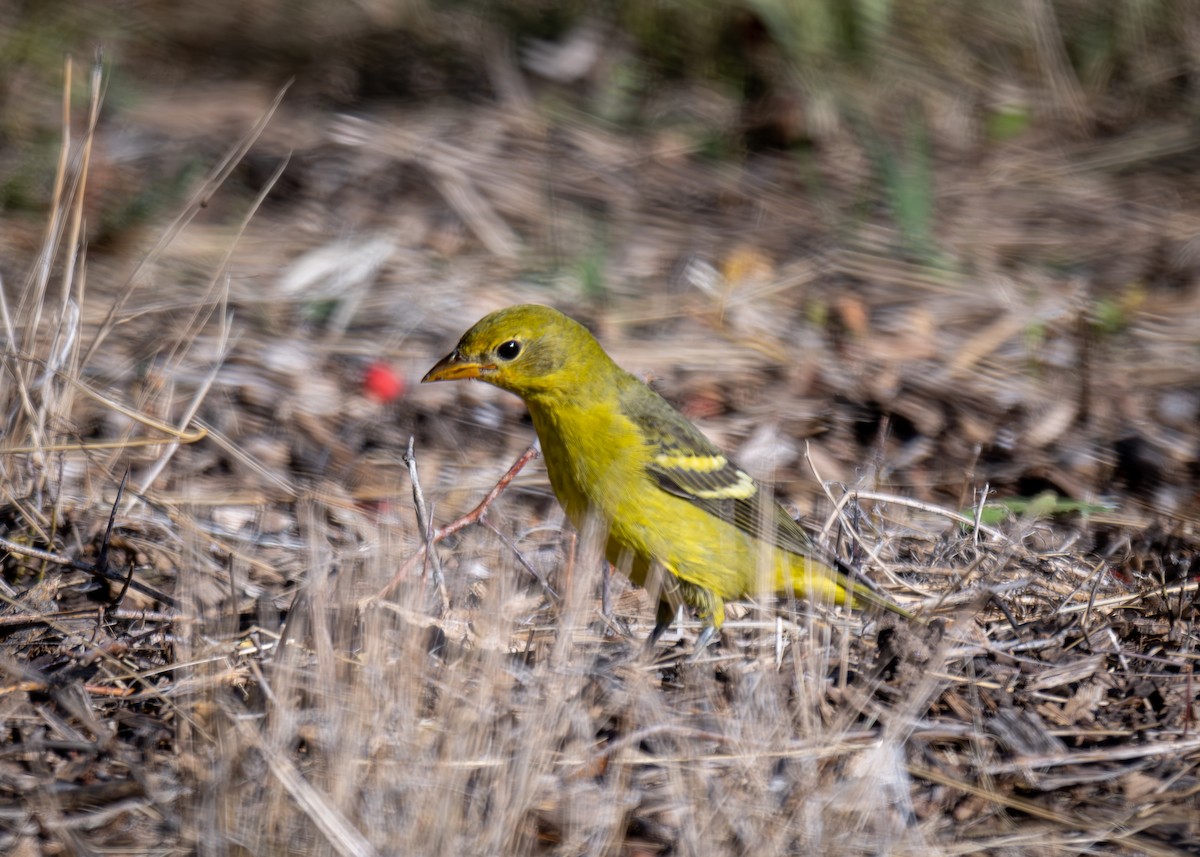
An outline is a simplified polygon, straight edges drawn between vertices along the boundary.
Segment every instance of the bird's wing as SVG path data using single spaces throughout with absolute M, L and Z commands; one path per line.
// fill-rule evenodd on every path
M 816 558 L 822 558 L 803 527 L 789 516 L 760 483 L 730 460 L 692 424 L 654 392 L 643 386 L 623 402 L 624 411 L 650 441 L 652 449 L 647 469 L 649 475 L 662 490 L 691 502 L 718 518 L 727 521 L 755 538 L 773 543 L 784 550 Z

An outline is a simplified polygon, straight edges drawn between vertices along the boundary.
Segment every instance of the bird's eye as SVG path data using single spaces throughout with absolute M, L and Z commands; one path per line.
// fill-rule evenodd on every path
M 515 340 L 510 340 L 503 343 L 497 347 L 496 352 L 497 356 L 503 360 L 508 361 L 515 359 L 519 354 L 521 350 L 521 344 Z

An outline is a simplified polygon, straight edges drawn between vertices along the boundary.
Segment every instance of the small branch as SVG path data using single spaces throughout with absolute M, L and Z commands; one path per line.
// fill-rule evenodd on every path
M 494 502 L 526 465 L 539 454 L 536 446 L 530 446 L 500 479 L 484 498 L 472 511 L 447 525 L 435 530 L 433 540 L 435 544 L 445 538 L 458 532 L 471 524 L 476 523 L 483 517 Z
M 37 366 L 49 371 L 81 393 L 131 420 L 151 430 L 166 434 L 164 438 L 144 438 L 103 441 L 48 443 L 36 443 L 0 448 L 0 454 L 17 454 L 82 451 L 87 452 L 118 449 L 123 450 L 176 443 L 181 444 L 192 444 L 204 439 L 209 431 L 202 426 L 189 431 L 184 428 L 176 428 L 137 411 L 102 393 L 76 378 L 53 368 L 44 361 L 19 353 L 10 353 L 10 357 L 31 366 Z
M 1012 540 L 998 529 L 979 523 L 972 517 L 968 517 L 950 509 L 894 494 L 854 489 L 851 493 L 859 499 L 875 501 L 904 506 L 947 518 L 958 523 L 971 527 L 999 542 L 1006 544 L 1012 544 Z
M 87 573 L 99 577 L 124 584 L 127 579 L 123 575 L 105 568 L 99 568 L 95 565 L 86 563 L 48 551 L 19 544 L 0 537 L 0 548 L 15 554 L 26 556 Z M 131 578 L 128 583 L 128 587 L 151 597 L 164 604 L 173 608 L 178 608 L 178 601 L 148 585 Z
M 54 682 L 30 681 L 21 681 L 8 685 L 0 686 L 0 696 L 7 696 L 14 693 L 45 693 L 54 691 L 58 687 Z M 118 688 L 99 685 L 92 685 L 84 684 L 83 689 L 88 695 L 119 698 L 131 696 L 138 691 L 134 688 Z
M 427 563 L 432 565 L 434 583 L 442 598 L 446 599 L 443 572 L 432 542 L 432 525 L 424 499 L 419 479 L 417 463 L 414 451 L 414 439 L 411 435 L 403 459 L 407 466 L 411 481 L 418 527 L 424 541 L 425 552 L 424 556 Z
M 481 521 L 492 504 L 527 464 L 538 455 L 537 446 L 531 446 L 522 454 L 476 507 L 466 514 L 442 527 L 434 529 L 423 544 L 413 556 L 409 558 L 393 577 L 373 598 L 381 599 L 387 597 L 400 582 L 413 571 L 417 564 L 423 562 L 427 554 L 437 543 L 471 525 Z
M 480 522 L 495 534 L 512 552 L 518 561 L 539 583 L 545 592 L 553 599 L 557 600 L 559 596 L 550 585 L 545 576 L 530 563 L 511 539 L 484 516 L 481 516 Z
M 104 573 L 108 572 L 108 558 L 111 538 L 120 501 L 128 480 L 129 472 L 128 467 L 117 489 L 116 497 L 113 504 L 95 564 L 95 567 Z M 122 591 L 122 598 L 128 586 L 128 580 Z M 115 603 L 119 603 L 119 597 Z

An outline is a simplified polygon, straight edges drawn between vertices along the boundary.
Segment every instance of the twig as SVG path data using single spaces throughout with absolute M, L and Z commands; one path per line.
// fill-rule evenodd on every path
M 1057 614 L 1064 614 L 1125 605 L 1134 602 L 1139 602 L 1146 598 L 1146 590 L 1137 590 L 1124 595 L 1114 596 L 1102 599 L 1098 599 L 1093 602 L 1076 603 L 1062 606 L 1056 609 Z M 1200 592 L 1200 581 L 1175 584 L 1171 586 L 1160 587 L 1155 590 L 1160 596 L 1165 596 L 1193 592 Z
M 1020 635 L 1020 623 L 1017 622 L 1012 613 L 1007 606 L 997 594 L 989 591 L 987 600 L 1001 611 L 1009 623 L 1015 634 Z
M 432 523 L 428 514 L 419 479 L 418 469 L 414 449 L 414 437 L 410 436 L 407 448 L 402 460 L 406 463 L 411 481 L 418 527 L 424 541 L 426 562 L 432 565 L 434 583 L 444 601 L 446 597 L 443 572 L 436 552 L 432 550 Z
M 58 685 L 51 681 L 21 681 L 10 685 L 0 686 L 0 696 L 6 696 L 16 692 L 29 693 L 46 693 L 57 689 Z M 117 688 L 100 685 L 83 684 L 82 688 L 84 693 L 94 696 L 101 696 L 118 698 L 131 696 L 138 691 L 133 687 Z
M 100 553 L 97 559 L 96 566 L 106 572 L 108 571 L 108 555 L 112 533 L 118 508 L 129 477 L 129 469 L 127 468 L 117 491 L 102 542 Z M 130 586 L 133 576 L 135 565 L 132 558 L 129 563 L 129 568 L 122 587 L 119 593 L 109 601 L 110 606 L 116 606 L 122 602 Z
M 48 551 L 19 544 L 0 537 L 0 548 L 10 552 L 67 567 L 109 580 L 124 583 L 126 578 L 121 574 Z M 175 608 L 179 606 L 177 600 L 140 581 L 130 579 L 128 584 L 130 588 L 152 597 L 163 604 Z
M 153 430 L 164 433 L 168 437 L 98 441 L 55 443 L 36 443 L 0 448 L 0 454 L 17 454 L 65 451 L 95 451 L 105 449 L 128 449 L 172 443 L 192 444 L 206 437 L 207 429 L 201 427 L 191 431 L 176 428 L 137 411 L 94 389 L 84 382 L 61 371 L 54 371 L 55 376 L 73 386 L 76 390 L 108 407 L 131 420 Z M 9 356 L 21 361 L 49 369 L 48 364 L 34 357 L 14 353 Z
M 1051 822 L 1063 828 L 1092 831 L 1091 841 L 1101 840 L 1125 844 L 1139 852 L 1149 855 L 1174 857 L 1186 852 L 1138 833 L 1123 829 L 1115 822 L 1110 829 L 1095 819 L 1044 806 L 1034 801 L 975 784 L 934 769 L 914 764 L 907 764 L 906 769 L 914 777 L 961 791 L 995 805 L 1019 811 L 1041 820 Z
M 344 857 L 375 857 L 379 853 L 351 819 L 344 814 L 330 797 L 311 783 L 296 765 L 289 754 L 269 745 L 263 735 L 240 710 L 226 710 L 226 718 L 244 748 L 252 748 L 257 751 L 277 781 L 325 839 L 329 849 Z
M 974 546 L 978 549 L 983 515 L 988 497 L 990 494 L 990 486 L 986 481 L 982 489 L 978 494 L 978 501 L 975 505 L 974 510 L 974 518 L 972 526 L 973 530 L 972 536 Z
M 557 600 L 559 596 L 551 586 L 545 576 L 528 561 L 513 541 L 490 521 L 485 517 L 481 517 L 480 522 L 495 534 L 512 552 L 520 564 L 540 583 L 547 595 Z
M 434 529 L 426 542 L 418 550 L 397 572 L 393 577 L 372 599 L 381 599 L 387 597 L 393 590 L 416 566 L 419 562 L 423 562 L 426 554 L 436 544 L 472 524 L 477 523 L 482 519 L 492 504 L 527 464 L 538 455 L 537 446 L 531 446 L 523 453 L 476 507 L 466 514 L 442 527 Z
M 924 598 L 931 597 L 929 593 L 910 583 L 897 578 L 882 559 L 878 548 L 868 545 L 863 538 L 859 529 L 848 518 L 845 511 L 846 504 L 863 496 L 862 492 L 845 491 L 840 499 L 834 497 L 828 483 L 824 480 L 811 455 L 811 451 L 806 442 L 805 458 L 815 478 L 834 507 L 833 512 L 821 531 L 823 537 L 827 536 L 835 519 L 841 524 L 851 542 L 851 547 L 856 555 L 861 550 L 869 559 L 871 564 L 883 570 L 892 581 L 917 594 Z M 831 558 L 836 560 L 836 555 L 831 551 Z M 857 563 L 853 568 L 857 574 Z
M 975 528 L 995 540 L 1007 544 L 1013 541 L 998 529 L 976 522 L 973 517 L 968 517 L 950 509 L 899 495 L 881 492 L 867 491 L 855 489 L 851 493 L 858 499 L 875 501 L 904 506 L 948 518 L 961 524 Z

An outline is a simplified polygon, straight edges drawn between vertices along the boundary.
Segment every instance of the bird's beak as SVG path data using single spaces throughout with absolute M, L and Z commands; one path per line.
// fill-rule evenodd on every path
M 456 351 L 439 360 L 424 376 L 421 383 L 467 379 L 479 379 L 485 365 L 478 362 L 466 359 Z

